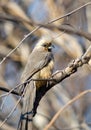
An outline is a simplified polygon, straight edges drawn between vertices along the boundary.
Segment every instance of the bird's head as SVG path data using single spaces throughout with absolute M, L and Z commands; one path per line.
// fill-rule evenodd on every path
M 40 49 L 45 50 L 51 52 L 53 47 L 54 47 L 52 43 L 52 38 L 49 36 L 45 36 L 41 38 L 38 42 L 35 48 L 42 48 Z

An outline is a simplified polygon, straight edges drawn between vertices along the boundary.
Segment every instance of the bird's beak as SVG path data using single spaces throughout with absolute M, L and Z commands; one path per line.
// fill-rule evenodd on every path
M 51 48 L 55 48 L 54 47 L 53 43 L 52 45 L 48 47 L 48 50 L 51 51 L 53 49 Z

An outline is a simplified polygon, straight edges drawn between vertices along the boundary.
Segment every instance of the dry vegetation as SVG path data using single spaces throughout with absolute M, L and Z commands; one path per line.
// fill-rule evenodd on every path
M 58 72 L 52 77 L 56 78 L 56 82 L 50 82 L 49 90 L 46 90 L 45 95 L 41 95 L 43 96 L 38 107 L 36 116 L 33 119 L 33 130 L 78 130 L 90 130 L 91 128 L 91 96 L 90 91 L 91 93 L 91 68 L 89 60 L 91 56 L 91 29 L 90 25 L 91 21 L 91 4 L 90 0 L 58 0 L 54 1 L 54 0 L 39 1 L 35 2 L 35 0 L 0 0 L 0 62 L 0 108 L 0 126 L 2 125 L 2 129 L 1 127 L 0 130 L 16 130 L 19 120 L 21 109 L 21 103 L 20 101 L 22 97 L 4 92 L 13 88 L 17 85 L 20 84 L 20 80 L 21 74 L 26 64 L 28 57 L 36 43 L 39 38 L 45 34 L 50 35 L 54 38 L 55 50 L 54 48 L 55 60 L 55 67 L 54 74 L 58 70 L 63 70 Z M 6 119 L 4 123 L 2 124 L 4 119 Z M 16 88 L 15 91 L 19 91 Z M 53 117 L 56 113 L 56 115 L 53 119 Z M 47 125 L 50 121 L 50 123 L 47 127 Z M 84 8 L 82 6 L 85 4 Z M 89 64 L 85 64 L 89 62 Z

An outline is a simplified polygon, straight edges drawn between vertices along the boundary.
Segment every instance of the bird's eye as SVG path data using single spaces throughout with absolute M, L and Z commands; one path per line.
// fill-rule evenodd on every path
M 42 46 L 47 47 L 47 45 L 45 44 Z

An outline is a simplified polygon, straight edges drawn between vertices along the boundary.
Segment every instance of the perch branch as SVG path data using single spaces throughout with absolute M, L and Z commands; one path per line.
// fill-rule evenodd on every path
M 56 72 L 52 75 L 51 79 L 54 79 L 50 81 L 48 81 L 48 86 L 44 88 L 45 87 L 41 87 L 41 88 L 37 90 L 36 95 L 36 99 L 35 99 L 33 111 L 34 111 L 34 116 L 36 114 L 36 110 L 42 97 L 43 97 L 48 90 L 49 90 L 55 85 L 62 81 L 76 72 L 78 68 L 85 64 L 87 64 L 91 58 L 91 45 L 87 50 L 84 55 L 79 58 L 75 60 L 71 63 L 67 66 L 69 67 L 67 67 L 63 70 L 60 70 Z
M 86 52 L 82 55 L 84 56 L 80 56 L 82 57 L 76 59 L 72 61 L 73 62 L 69 64 L 68 67 L 67 67 L 63 70 L 57 71 L 57 72 L 53 74 L 52 79 L 55 79 L 52 81 L 50 81 L 50 85 L 49 89 L 56 84 L 60 82 L 64 79 L 68 77 L 77 71 L 77 69 L 83 65 L 88 63 L 91 58 L 91 45 L 90 45 Z

